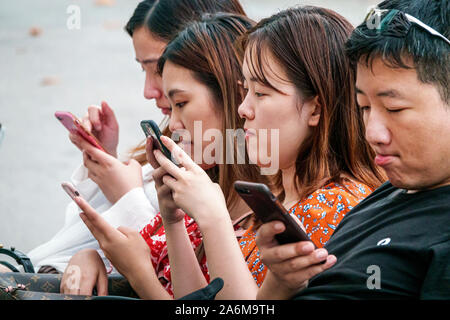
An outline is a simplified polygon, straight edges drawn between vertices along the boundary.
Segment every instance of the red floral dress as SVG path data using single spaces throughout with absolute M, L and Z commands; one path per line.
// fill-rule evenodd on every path
M 151 250 L 151 260 L 156 273 L 159 280 L 165 289 L 173 296 L 173 289 L 171 279 L 170 267 L 167 247 L 165 231 L 160 213 L 157 214 L 147 226 L 144 227 L 140 232 L 142 236 L 149 246 Z M 184 219 L 187 232 L 194 250 L 196 250 L 202 241 L 202 237 L 198 227 L 194 220 L 187 215 L 185 215 Z M 206 260 L 206 256 L 203 254 L 199 264 L 207 282 L 209 283 L 209 275 Z

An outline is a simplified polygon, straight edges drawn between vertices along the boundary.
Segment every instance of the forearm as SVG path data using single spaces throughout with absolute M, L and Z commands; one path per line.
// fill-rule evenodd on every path
M 268 270 L 264 281 L 261 287 L 258 292 L 257 297 L 258 300 L 286 300 L 290 299 L 298 292 L 305 288 L 306 286 L 302 288 L 295 290 L 286 287 L 281 284 L 272 273 Z
M 222 213 L 221 217 L 209 219 L 203 222 L 200 226 L 203 236 L 204 245 L 208 263 L 209 272 L 212 279 L 219 277 L 224 280 L 224 287 L 217 296 L 217 299 L 255 299 L 258 291 L 258 288 L 251 274 L 243 257 L 242 252 L 237 241 L 231 221 L 227 211 L 226 215 Z
M 164 223 L 168 252 L 171 268 L 171 276 L 174 293 L 175 298 L 179 298 L 206 286 L 207 282 L 202 272 L 197 258 L 191 244 L 183 219 L 179 222 L 175 223 Z
M 131 286 L 140 298 L 146 300 L 171 300 L 172 298 L 169 293 L 165 290 L 157 278 L 156 274 L 150 260 L 148 265 L 143 268 L 141 268 L 139 272 L 135 272 L 131 275 L 127 276 L 125 275 L 129 282 Z

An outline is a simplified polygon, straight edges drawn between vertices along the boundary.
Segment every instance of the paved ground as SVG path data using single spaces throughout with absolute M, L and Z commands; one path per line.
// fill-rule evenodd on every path
M 121 131 L 119 151 L 123 153 L 144 138 L 138 124 L 141 119 L 152 118 L 159 121 L 161 116 L 152 103 L 142 97 L 144 75 L 135 61 L 131 41 L 122 28 L 132 13 L 138 1 L 132 0 L 114 0 L 112 6 L 98 6 L 95 1 L 110 2 L 105 0 L 16 0 L 0 2 L 0 121 L 6 128 L 6 134 L 0 149 L 0 242 L 7 246 L 14 246 L 25 252 L 51 238 L 63 224 L 64 210 L 69 199 L 60 186 L 61 182 L 68 179 L 72 171 L 81 161 L 80 153 L 68 140 L 66 132 L 53 115 L 56 110 L 69 110 L 81 116 L 89 104 L 98 104 L 103 99 L 107 100 L 114 109 L 119 120 Z M 362 20 L 369 5 L 379 2 L 372 0 L 329 0 L 303 1 L 281 0 L 241 0 L 250 17 L 257 19 L 268 16 L 276 11 L 298 4 L 313 4 L 334 9 L 356 24 Z M 67 8 L 71 5 L 78 5 L 81 10 L 81 30 L 69 30 L 66 25 L 68 17 Z M 30 34 L 30 28 L 34 28 L 35 37 Z

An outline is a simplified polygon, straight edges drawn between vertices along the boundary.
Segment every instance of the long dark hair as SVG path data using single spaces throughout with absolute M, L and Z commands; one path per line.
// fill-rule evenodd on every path
M 139 3 L 132 16 L 124 28 L 131 37 L 133 33 L 139 27 L 144 26 L 154 35 L 163 41 L 170 42 L 184 26 L 188 22 L 200 19 L 201 15 L 205 13 L 210 13 L 225 12 L 246 15 L 241 5 L 238 0 L 146 0 Z
M 158 71 L 161 75 L 167 61 L 191 71 L 195 79 L 207 87 L 215 99 L 216 110 L 222 115 L 223 146 L 228 146 L 227 142 L 226 129 L 243 129 L 243 121 L 238 114 L 238 108 L 244 97 L 244 93 L 238 83 L 242 79 L 241 56 L 234 43 L 254 25 L 253 21 L 244 16 L 232 14 L 219 13 L 214 15 L 204 15 L 201 21 L 193 22 L 168 44 L 158 63 Z M 234 150 L 225 150 L 222 154 L 222 164 L 216 165 L 214 170 L 218 173 L 215 180 L 219 183 L 225 195 L 229 210 L 235 204 L 238 196 L 233 187 L 233 183 L 237 180 L 258 181 L 262 179 L 256 166 L 249 164 L 247 155 L 245 164 L 227 164 L 227 153 L 233 152 L 233 159 L 237 159 L 238 153 L 241 149 L 245 150 L 245 145 L 241 148 L 233 142 Z
M 208 13 L 227 12 L 246 16 L 245 12 L 240 4 L 239 0 L 144 0 L 138 4 L 132 16 L 127 23 L 125 27 L 126 32 L 132 37 L 135 30 L 144 27 L 153 35 L 157 38 L 168 43 L 190 22 L 200 19 L 203 14 Z M 145 152 L 145 141 L 138 146 L 129 151 L 130 156 L 136 160 L 143 166 L 147 162 Z M 164 135 L 170 136 L 170 132 L 168 128 L 167 119 L 160 124 Z
M 241 50 L 246 49 L 245 58 L 254 77 L 263 84 L 273 88 L 265 76 L 264 53 L 268 50 L 284 69 L 290 82 L 294 84 L 300 97 L 305 101 L 318 97 L 318 102 L 321 106 L 321 114 L 318 126 L 314 127 L 311 135 L 302 145 L 296 160 L 295 185 L 302 199 L 329 182 L 342 182 L 341 175 L 345 173 L 373 188 L 377 188 L 385 179 L 384 174 L 374 163 L 374 152 L 364 138 L 364 125 L 362 115 L 356 104 L 354 84 L 355 80 L 355 72 L 345 54 L 345 43 L 353 29 L 352 25 L 344 18 L 332 10 L 310 6 L 304 6 L 285 10 L 261 21 L 242 39 Z M 275 185 L 282 190 L 281 174 L 277 174 Z M 283 192 L 279 198 L 285 197 Z

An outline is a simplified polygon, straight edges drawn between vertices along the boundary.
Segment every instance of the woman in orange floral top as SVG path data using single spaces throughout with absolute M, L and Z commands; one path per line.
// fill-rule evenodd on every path
M 290 208 L 289 212 L 297 217 L 305 228 L 307 234 L 314 243 L 316 247 L 320 248 L 324 246 L 331 236 L 339 223 L 350 210 L 371 193 L 373 189 L 361 183 L 347 179 L 343 181 L 343 185 L 336 183 L 331 183 L 316 191 L 305 199 L 299 202 Z M 261 286 L 267 273 L 267 269 L 260 259 L 260 253 L 255 241 L 256 233 L 252 225 L 247 231 L 240 240 L 239 244 L 250 271 L 259 288 Z
M 333 266 L 333 260 L 322 247 L 348 211 L 383 182 L 384 176 L 373 162 L 373 151 L 364 139 L 362 118 L 355 104 L 354 73 L 345 55 L 344 44 L 352 29 L 351 24 L 338 14 L 330 10 L 309 6 L 286 10 L 260 22 L 249 33 L 242 43 L 245 52 L 243 64 L 243 88 L 247 95 L 239 108 L 239 115 L 245 120 L 244 127 L 246 134 L 247 150 L 251 161 L 267 171 L 274 168 L 279 169 L 276 175 L 273 188 L 285 207 L 290 209 L 304 224 L 308 233 L 318 248 L 314 249 L 317 262 L 322 270 Z M 251 227 L 237 243 L 222 192 L 201 169 L 171 139 L 164 139 L 164 143 L 180 162 L 181 167 L 177 167 L 162 156 L 157 157 L 159 164 L 169 173 L 164 178 L 164 183 L 171 191 L 175 203 L 194 219 L 201 231 L 208 263 L 210 278 L 221 277 L 226 285 L 216 296 L 220 299 L 255 299 L 267 281 L 258 289 L 267 271 L 260 261 L 259 252 L 255 245 L 255 231 Z

